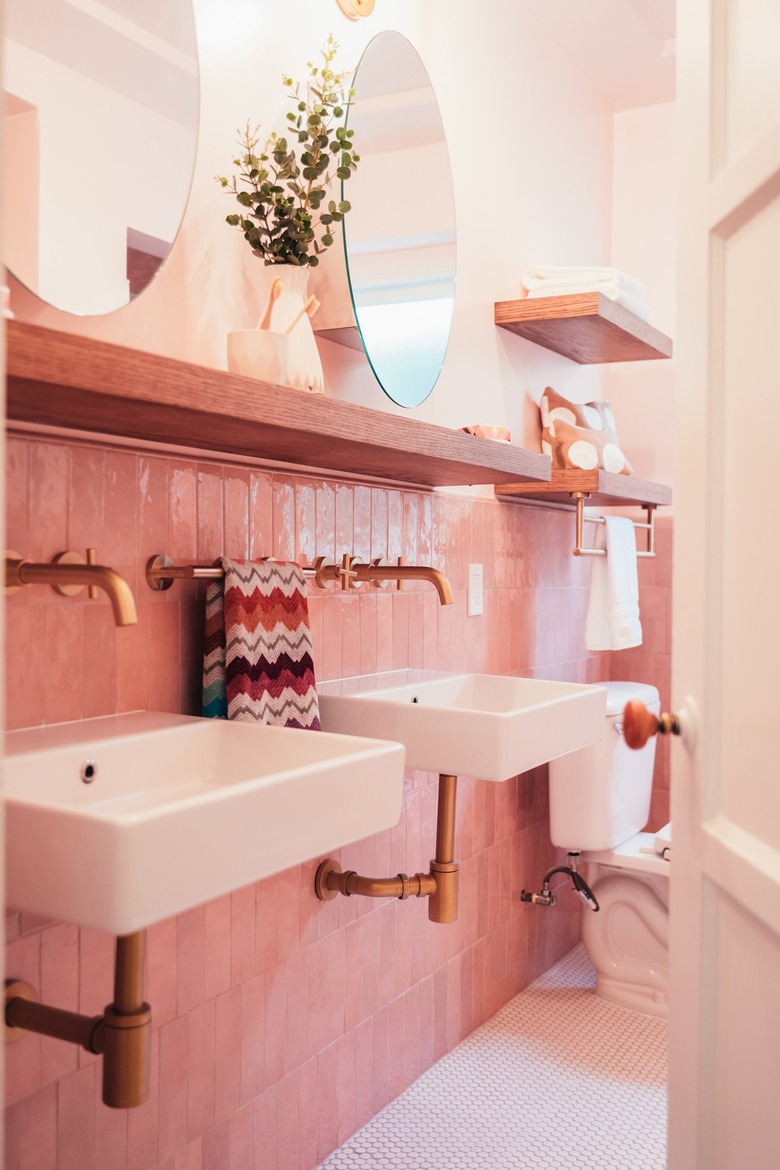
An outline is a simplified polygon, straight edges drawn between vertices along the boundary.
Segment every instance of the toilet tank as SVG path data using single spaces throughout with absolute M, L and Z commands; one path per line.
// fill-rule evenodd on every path
M 649 816 L 656 737 L 651 737 L 643 748 L 637 751 L 627 748 L 622 733 L 622 713 L 628 700 L 639 699 L 653 714 L 658 715 L 660 707 L 657 688 L 648 684 L 621 681 L 606 682 L 607 700 L 605 733 L 600 741 L 550 762 L 549 769 L 550 834 L 553 844 L 571 851 L 611 849 L 643 829 Z

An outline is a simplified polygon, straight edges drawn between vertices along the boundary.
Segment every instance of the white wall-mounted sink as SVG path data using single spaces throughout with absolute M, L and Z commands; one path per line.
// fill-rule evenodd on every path
M 606 689 L 598 686 L 503 676 L 406 670 L 323 683 L 318 688 L 322 728 L 332 732 L 367 735 L 399 741 L 406 747 L 406 767 L 500 782 L 598 740 L 605 733 Z
M 237 888 L 396 824 L 400 815 L 404 760 L 401 745 L 360 738 L 150 712 L 140 712 L 6 734 L 5 795 L 7 869 L 7 905 L 124 935 Z

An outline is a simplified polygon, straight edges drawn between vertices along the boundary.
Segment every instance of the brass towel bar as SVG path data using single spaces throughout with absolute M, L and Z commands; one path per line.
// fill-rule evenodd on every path
M 584 523 L 593 523 L 602 524 L 606 522 L 604 517 L 584 515 L 584 505 L 587 497 L 586 493 L 577 492 L 573 494 L 576 501 L 576 543 L 572 552 L 574 556 L 607 556 L 606 549 L 584 547 L 583 538 L 583 529 Z M 644 550 L 637 550 L 637 558 L 655 557 L 654 540 L 654 522 L 655 504 L 642 504 L 647 518 L 644 522 L 634 520 L 634 528 L 646 531 L 646 545 Z
M 312 579 L 321 588 L 326 588 L 335 583 L 344 591 L 354 589 L 365 582 L 379 588 L 387 581 L 395 580 L 400 590 L 404 580 L 427 580 L 435 586 L 441 604 L 452 604 L 452 593 L 448 580 L 440 571 L 429 566 L 406 566 L 400 556 L 393 564 L 379 558 L 366 562 L 345 552 L 339 563 L 330 562 L 324 557 L 317 558 L 312 566 L 301 565 L 305 577 Z M 195 579 L 218 580 L 225 575 L 220 563 L 175 565 L 164 553 L 149 558 L 146 569 L 147 582 L 152 589 L 159 591 L 170 589 L 175 579 Z

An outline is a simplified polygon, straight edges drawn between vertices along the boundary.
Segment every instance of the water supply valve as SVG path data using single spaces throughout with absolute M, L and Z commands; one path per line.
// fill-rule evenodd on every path
M 556 902 L 556 895 L 550 888 L 549 884 L 552 877 L 557 873 L 563 873 L 570 877 L 573 889 L 588 909 L 595 911 L 599 911 L 599 904 L 592 890 L 582 876 L 577 871 L 575 863 L 569 866 L 556 866 L 549 870 L 544 876 L 540 893 L 536 893 L 523 889 L 520 893 L 520 901 L 545 906 L 554 906 Z

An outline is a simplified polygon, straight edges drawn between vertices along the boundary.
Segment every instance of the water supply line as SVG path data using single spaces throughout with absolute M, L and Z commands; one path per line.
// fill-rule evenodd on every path
M 567 875 L 571 879 L 574 892 L 578 895 L 586 907 L 595 912 L 599 911 L 599 904 L 591 888 L 576 868 L 579 856 L 578 852 L 570 852 L 568 856 L 571 864 L 567 866 L 554 866 L 544 874 L 540 893 L 534 893 L 524 889 L 519 893 L 521 901 L 543 906 L 556 906 L 556 895 L 550 887 L 550 881 L 554 875 L 559 873 Z

